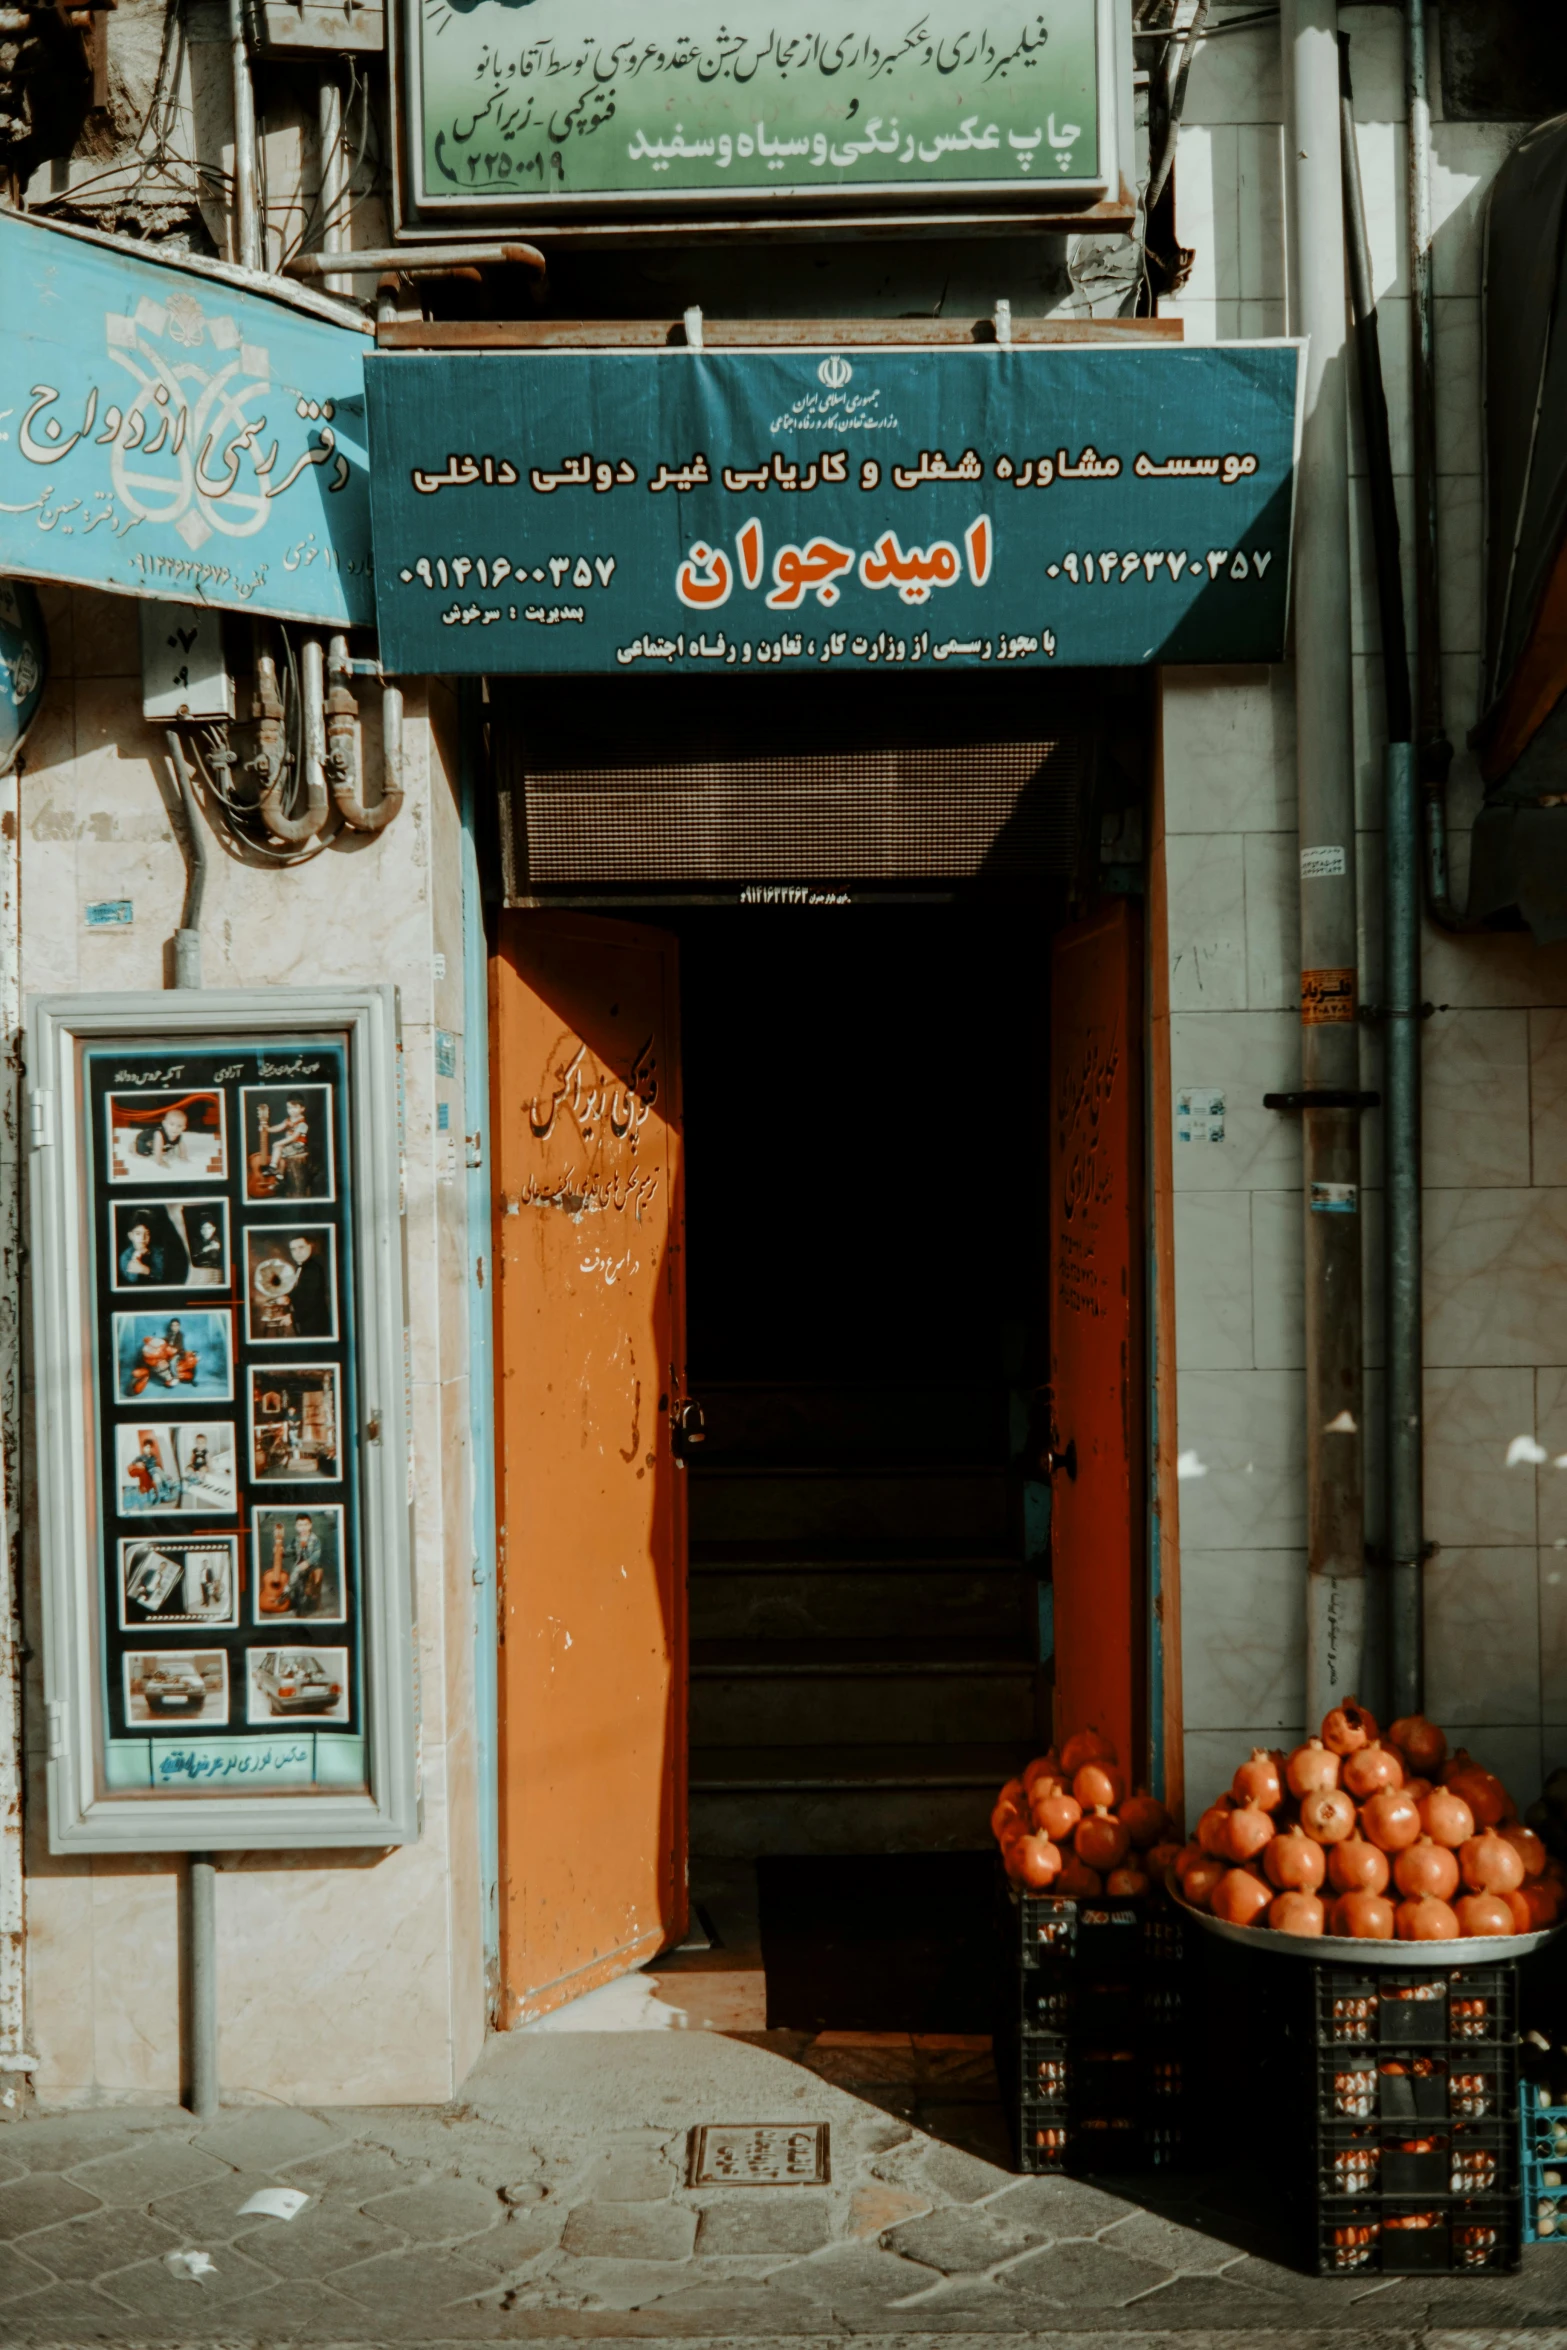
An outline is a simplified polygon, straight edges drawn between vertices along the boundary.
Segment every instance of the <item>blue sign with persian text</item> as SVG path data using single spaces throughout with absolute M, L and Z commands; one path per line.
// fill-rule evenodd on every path
M 1054 666 L 1277 661 L 1285 640 L 1301 346 L 1287 342 L 1186 347 L 1119 345 L 775 352 L 478 355 L 370 354 L 366 363 L 381 659 L 399 672 L 551 672 L 937 663 Z
M 374 621 L 363 385 L 365 335 L 231 283 L 0 211 L 0 536 L 0 571 L 167 599 L 338 624 Z

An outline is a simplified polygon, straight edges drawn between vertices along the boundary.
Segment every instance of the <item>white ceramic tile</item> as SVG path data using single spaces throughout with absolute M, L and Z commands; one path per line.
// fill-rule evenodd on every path
M 1177 1408 L 1180 1519 L 1183 1550 L 1289 1548 L 1304 1542 L 1304 1387 L 1298 1373 L 1254 1370 L 1180 1373 Z
M 1246 1005 L 1245 879 L 1241 838 L 1211 834 L 1166 836 L 1166 860 L 1169 951 L 1169 998 L 1172 1011 L 1238 1010 Z
M 1236 131 L 1231 123 L 1190 122 L 1183 114 L 1174 165 L 1177 217 L 1182 244 L 1194 251 L 1192 268 L 1181 295 L 1182 303 L 1235 300 L 1241 292 L 1237 223 L 1238 156 Z
M 1443 933 L 1427 922 L 1422 932 L 1423 992 L 1430 1001 L 1466 1006 L 1567 1007 L 1567 941 L 1539 949 L 1525 933 L 1453 934 Z
M 1425 1706 L 1430 1717 L 1450 1728 L 1481 1722 L 1521 1727 L 1539 1723 L 1540 1679 L 1537 1552 L 1531 1545 L 1514 1548 L 1446 1547 L 1427 1563 L 1424 1585 L 1425 1657 Z
M 1561 1352 L 1567 1305 L 1567 1188 L 1477 1189 L 1427 1191 L 1425 1203 L 1426 1352 L 1428 1361 L 1443 1364 L 1532 1364 L 1549 1361 Z
M 1287 332 L 1287 307 L 1282 297 L 1246 297 L 1237 304 L 1236 334 L 1243 340 L 1281 339 Z
M 1379 305 L 1386 298 L 1408 292 L 1407 263 L 1405 131 L 1402 119 L 1375 118 L 1360 85 L 1364 54 L 1358 27 L 1353 39 L 1358 150 L 1368 242 L 1371 250 L 1373 290 Z
M 1440 621 L 1443 650 L 1448 657 L 1481 653 L 1484 643 L 1483 559 L 1484 525 L 1481 476 L 1477 473 L 1441 475 L 1437 485 Z
M 1243 1212 L 1227 1194 L 1212 1192 L 1180 1193 L 1173 1202 L 1176 1312 L 1176 1361 L 1182 1369 L 1248 1368 L 1252 1361 L 1252 1292 L 1250 1254 L 1244 1230 L 1238 1230 Z
M 1177 1014 L 1171 1018 L 1171 1100 L 1177 1103 L 1182 1088 L 1214 1088 L 1225 1097 L 1223 1141 L 1175 1141 L 1173 1182 L 1177 1191 L 1288 1188 L 1301 1182 L 1299 1119 L 1263 1108 L 1264 1093 L 1297 1089 L 1300 1082 L 1300 1028 L 1295 1014 L 1281 1012 Z
M 1567 1719 L 1567 1535 L 1559 1535 L 1556 1542 L 1541 1547 L 1538 1556 L 1538 1585 L 1541 1709 L 1546 1718 Z
M 1284 131 L 1280 122 L 1247 123 L 1237 130 L 1237 197 L 1238 281 L 1236 289 L 1243 301 L 1264 301 L 1279 305 L 1280 324 L 1267 331 L 1281 334 L 1285 291 Z
M 1243 836 L 1247 983 L 1246 998 L 1250 1010 L 1290 1008 L 1299 1006 L 1300 934 L 1300 864 L 1298 832 L 1293 830 L 1271 834 L 1253 833 Z
M 1295 730 L 1292 668 L 1278 666 L 1165 670 L 1161 682 L 1161 722 L 1166 834 L 1291 830 L 1296 811 Z
M 1182 295 L 1160 300 L 1160 315 L 1182 320 L 1184 341 L 1189 345 L 1206 345 L 1235 339 L 1239 333 L 1239 302 L 1232 298 L 1225 299 L 1188 295 L 1183 291 Z
M 1212 1730 L 1187 1730 L 1184 1740 L 1186 1802 L 1185 1811 L 1188 1830 L 1193 1828 L 1202 1811 L 1231 1785 L 1236 1769 L 1255 1747 L 1288 1747 L 1302 1742 L 1305 1733 L 1301 1721 L 1295 1721 L 1281 1731 L 1271 1725 L 1255 1724 Z
M 1433 131 L 1432 214 L 1433 227 L 1432 266 L 1433 291 L 1439 296 L 1478 296 L 1481 289 L 1483 212 L 1485 195 L 1498 169 L 1521 134 L 1522 125 L 1445 121 Z
M 1536 1469 L 1525 1449 L 1536 1441 L 1535 1373 L 1526 1367 L 1468 1369 L 1432 1368 L 1425 1373 L 1425 1521 L 1429 1537 L 1447 1549 L 1508 1544 L 1533 1545 L 1536 1540 Z
M 1563 1555 L 1558 1563 L 1567 1569 L 1567 1369 L 1559 1365 L 1542 1365 L 1534 1371 L 1534 1435 L 1545 1456 L 1535 1467 L 1538 1537 L 1543 1553 L 1558 1548 Z
M 1433 302 L 1438 474 L 1479 474 L 1483 463 L 1481 383 L 1481 306 L 1477 296 L 1446 296 Z M 1407 385 L 1408 367 L 1406 342 L 1405 380 Z
M 1253 1322 L 1253 1359 L 1258 1369 L 1298 1370 L 1304 1365 L 1304 1211 L 1301 1191 L 1254 1190 L 1250 1195 Z
M 1181 1572 L 1183 1709 L 1186 1728 L 1192 1731 L 1225 1728 L 1241 1712 L 1263 1721 L 1274 1744 L 1280 1731 L 1303 1716 L 1305 1698 L 1305 1628 L 1306 1560 L 1304 1550 L 1199 1550 L 1183 1538 Z
M 1202 40 L 1190 70 L 1182 125 L 1280 124 L 1285 116 L 1277 23 L 1267 22 Z
M 1423 1172 L 1427 1187 L 1526 1185 L 1531 1181 L 1529 1027 L 1531 1016 L 1520 1010 L 1438 1010 L 1422 1024 Z
M 1531 1178 L 1535 1183 L 1552 1184 L 1567 1182 L 1567 1011 L 1557 1007 L 1540 1007 L 1528 1012 L 1529 1088 L 1532 1145 Z

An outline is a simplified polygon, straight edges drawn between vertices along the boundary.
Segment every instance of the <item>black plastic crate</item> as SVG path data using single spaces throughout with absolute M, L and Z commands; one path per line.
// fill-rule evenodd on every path
M 1367 2273 L 1400 2274 L 1500 2272 L 1516 2270 L 1520 2263 L 1520 2201 L 1514 2194 L 1469 2200 L 1323 2200 L 1318 2209 L 1316 2267 L 1321 2274 Z
M 1024 1970 L 1061 1963 L 1113 1979 L 1138 1977 L 1151 1968 L 1172 1969 L 1183 1964 L 1186 1946 L 1183 1922 L 1161 1895 L 1119 1900 L 1024 1893 L 1009 1896 L 1008 1907 L 1015 1912 L 1018 1952 Z
M 1395 1968 L 1355 1969 L 1319 1963 L 1314 1966 L 1317 2040 L 1324 2047 L 1434 2048 L 1457 2044 L 1475 2046 L 1511 2044 L 1516 2038 L 1518 2007 L 1516 1968 L 1511 1963 L 1455 1969 Z
M 1567 2244 L 1567 2110 L 1554 2104 L 1542 2104 L 1540 2085 L 1530 2081 L 1522 2086 L 1520 2121 L 1523 2241 Z
M 1318 2118 L 1323 2122 L 1380 2120 L 1450 2122 L 1510 2121 L 1517 2109 L 1517 2058 L 1513 2048 L 1464 2045 L 1418 2050 L 1369 2049 L 1319 2052 L 1318 2061 Z
M 1510 2121 L 1447 2124 L 1379 2121 L 1326 2123 L 1319 2126 L 1316 2189 L 1320 2196 L 1387 2199 L 1473 2197 L 1508 2192 L 1518 2185 L 1516 2130 Z

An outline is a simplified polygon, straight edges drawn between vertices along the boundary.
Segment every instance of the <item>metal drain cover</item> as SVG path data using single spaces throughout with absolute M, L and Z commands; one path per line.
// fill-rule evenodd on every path
M 690 2130 L 687 2186 L 743 2185 L 830 2184 L 829 2124 L 748 2124 L 702 2124 Z

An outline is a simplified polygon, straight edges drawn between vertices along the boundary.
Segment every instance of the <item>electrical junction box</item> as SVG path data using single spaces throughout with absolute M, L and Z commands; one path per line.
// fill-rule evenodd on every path
M 260 0 L 253 17 L 257 52 L 263 56 L 306 53 L 359 54 L 379 53 L 385 46 L 385 11 L 371 0 Z
M 232 719 L 235 713 L 234 685 L 224 657 L 221 613 L 215 608 L 146 600 L 141 605 L 141 640 L 144 718 L 162 723 L 185 719 Z

